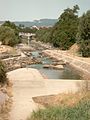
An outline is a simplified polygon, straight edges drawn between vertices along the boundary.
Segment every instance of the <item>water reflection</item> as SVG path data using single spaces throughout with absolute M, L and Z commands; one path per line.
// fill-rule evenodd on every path
M 52 64 L 53 62 L 53 60 L 47 57 L 41 57 L 40 60 L 42 61 L 42 64 L 36 64 L 34 64 L 27 67 L 29 67 L 34 68 L 39 70 L 41 74 L 42 73 L 45 77 L 46 75 L 46 78 L 51 79 L 82 79 L 80 75 L 71 68 L 70 67 L 66 65 L 66 67 L 65 65 L 63 70 L 48 69 L 43 68 L 43 65 L 41 65 L 44 64 Z M 34 51 L 33 53 L 32 51 L 32 56 L 36 58 L 37 58 L 42 55 L 38 53 L 42 52 L 40 51 Z
M 62 70 L 46 69 L 42 67 L 44 66 L 41 64 L 35 64 L 28 66 L 39 70 L 41 72 L 39 73 L 45 74 L 43 75 L 47 77 L 45 78 L 52 79 L 81 79 L 81 76 L 74 71 L 68 66 L 64 66 L 64 69 Z

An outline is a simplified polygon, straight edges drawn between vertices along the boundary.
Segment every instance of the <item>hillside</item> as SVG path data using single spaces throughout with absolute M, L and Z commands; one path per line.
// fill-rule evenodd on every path
M 41 20 L 28 21 L 23 21 L 17 22 L 19 21 L 15 22 L 14 22 L 18 27 L 20 24 L 25 26 L 26 27 L 30 27 L 35 25 L 39 27 L 43 26 L 47 26 L 45 27 L 49 26 L 53 26 L 58 20 L 59 19 L 39 19 Z

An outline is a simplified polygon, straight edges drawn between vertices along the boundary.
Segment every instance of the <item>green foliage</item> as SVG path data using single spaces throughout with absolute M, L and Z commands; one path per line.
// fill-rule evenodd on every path
M 50 40 L 51 28 L 44 28 L 42 29 L 41 29 L 36 32 L 37 40 L 47 43 L 48 42 L 50 42 Z
M 28 118 L 28 120 L 89 120 L 90 118 L 90 101 L 89 99 L 87 100 L 82 100 L 76 105 L 72 107 L 63 106 L 59 106 L 47 108 L 42 110 L 43 109 L 38 110 L 37 112 L 33 112 L 31 118 Z
M 3 84 L 7 82 L 6 71 L 4 64 L 0 61 L 0 83 L 1 83 Z
M 80 19 L 78 30 L 77 37 L 77 42 L 79 43 L 80 47 L 80 51 L 82 54 L 82 56 L 86 57 L 90 57 L 90 11 L 87 11 L 87 13 L 83 15 Z
M 17 30 L 17 26 L 12 22 L 8 21 L 4 21 L 6 22 L 1 26 L 6 26 L 11 28 L 12 29 Z
M 2 44 L 7 45 L 13 46 L 17 44 L 18 43 L 20 43 L 19 32 L 19 30 L 17 26 L 13 23 L 9 21 L 6 21 L 0 28 L 0 41 L 2 41 Z
M 77 13 L 79 9 L 79 8 L 77 5 L 73 7 L 73 9 L 68 8 L 64 10 L 64 11 L 60 17 L 58 22 L 57 22 L 53 28 L 51 35 L 51 40 L 54 46 L 56 47 L 60 47 L 60 49 L 67 50 L 65 49 L 69 49 L 69 47 L 71 47 L 76 41 L 76 36 L 78 25 L 78 17 Z
M 3 43 L 1 44 L 13 46 L 18 43 L 19 40 L 18 39 L 16 35 L 15 34 L 14 30 L 9 27 L 5 26 L 1 26 L 0 29 L 0 41 Z
M 19 29 L 14 23 L 9 21 L 5 21 L 5 23 L 1 26 L 5 26 L 9 27 L 14 30 L 16 36 L 18 37 L 19 35 Z
M 23 28 L 19 26 L 19 32 L 30 33 L 34 33 L 38 30 L 34 28 L 32 29 L 29 27 L 27 27 Z
M 76 41 L 76 36 L 78 27 L 78 23 L 79 21 L 78 16 L 77 14 L 79 9 L 78 5 L 77 5 L 73 7 L 73 9 L 68 8 L 64 10 L 64 11 L 59 18 L 58 22 L 54 25 L 54 27 L 47 29 L 41 29 L 35 33 L 37 33 L 37 36 L 38 40 L 45 42 L 49 42 L 53 44 L 56 47 L 58 47 L 63 50 L 69 49 Z

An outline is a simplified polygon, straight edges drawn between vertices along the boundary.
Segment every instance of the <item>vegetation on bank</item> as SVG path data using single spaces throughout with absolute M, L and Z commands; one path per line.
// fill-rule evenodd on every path
M 39 110 L 35 112 L 35 110 L 32 114 L 31 117 L 26 120 L 89 120 L 90 118 L 90 92 L 87 92 L 87 94 L 86 92 L 82 98 L 78 100 L 79 96 L 78 96 L 79 94 L 77 93 L 77 96 L 75 94 L 75 97 L 77 97 L 76 99 L 77 99 L 76 104 L 72 104 L 74 101 L 75 100 L 71 98 L 71 96 L 70 97 L 68 93 L 69 99 L 69 100 L 67 99 L 64 98 L 64 101 L 61 101 L 61 104 L 55 106 L 54 104 L 54 107 L 52 103 L 52 106 L 48 106 L 47 108 L 43 109 L 39 109 Z M 67 103 L 67 100 L 68 100 L 69 105 L 64 104 Z M 72 102 L 71 100 L 70 99 L 72 99 Z M 74 95 L 72 96 L 74 97 Z M 71 102 L 70 104 L 70 100 Z
M 61 49 L 62 50 L 68 50 L 74 43 L 78 43 L 78 44 L 80 48 L 80 52 L 82 55 L 82 56 L 86 57 L 90 57 L 90 11 L 87 11 L 87 13 L 84 13 L 82 17 L 78 17 L 78 12 L 79 8 L 78 5 L 75 5 L 72 9 L 70 8 L 65 9 L 63 13 L 60 16 L 57 23 L 51 28 L 47 28 L 41 29 L 40 30 L 36 32 L 37 38 L 37 40 L 39 40 L 43 42 L 50 42 L 55 47 L 57 47 Z
M 50 37 L 52 29 L 53 28 L 47 28 L 49 29 L 46 28 L 42 28 L 44 29 L 40 29 L 36 31 L 37 41 L 41 41 L 47 43 L 48 41 L 49 43 L 51 38 Z
M 77 42 L 80 46 L 80 51 L 82 55 L 82 56 L 86 57 L 90 57 L 90 10 L 85 13 L 83 15 L 80 19 L 78 28 L 77 37 Z
M 0 82 L 1 84 L 5 84 L 7 82 L 6 69 L 2 61 L 0 61 Z
M 19 33 L 19 29 L 18 28 L 15 24 L 9 21 L 7 21 L 1 26 L 0 27 L 0 40 L 4 46 L 5 45 L 13 46 L 19 43 L 20 43 Z
M 59 20 L 55 25 L 52 30 L 51 35 L 51 42 L 53 42 L 53 44 L 55 47 L 59 47 L 60 49 L 65 50 L 69 49 L 76 41 L 76 36 L 78 25 L 78 12 L 79 8 L 77 5 L 73 7 L 73 9 L 68 8 L 64 10 L 64 11 L 59 18 Z
M 66 50 L 70 48 L 76 41 L 76 36 L 78 28 L 79 20 L 78 16 L 78 12 L 79 8 L 77 4 L 76 7 L 75 5 L 72 9 L 70 8 L 65 9 L 63 13 L 62 13 L 58 19 L 58 22 L 52 27 L 50 31 L 47 29 L 47 32 L 44 28 L 44 30 L 41 30 L 41 33 L 40 37 L 37 39 L 39 40 L 52 43 L 54 47 L 58 47 L 63 50 Z M 37 32 L 37 36 L 38 37 L 39 35 L 38 34 L 40 34 L 40 32 Z M 45 35 L 44 33 L 45 31 Z M 41 36 L 41 40 L 40 38 Z
M 22 25 L 19 25 L 19 32 L 30 33 L 34 33 L 38 30 L 34 28 L 33 29 L 29 27 L 22 27 Z
M 53 107 L 42 110 L 36 111 L 38 112 L 33 112 L 33 114 L 31 118 L 27 120 L 89 120 L 90 118 L 90 101 L 83 101 L 79 103 L 75 106 L 73 107 L 69 107 L 63 106 L 65 107 L 56 106 L 58 107 Z

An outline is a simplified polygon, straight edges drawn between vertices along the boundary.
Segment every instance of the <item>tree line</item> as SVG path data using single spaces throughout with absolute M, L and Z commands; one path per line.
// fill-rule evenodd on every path
M 0 27 L 0 40 L 2 43 L 3 44 L 13 46 L 21 42 L 21 38 L 19 36 L 19 32 L 25 32 L 36 33 L 37 40 L 44 42 L 48 42 L 52 44 L 55 47 L 57 47 L 61 49 L 62 50 L 67 50 L 75 43 L 77 43 L 79 46 L 79 52 L 80 52 L 82 56 L 86 57 L 90 57 L 90 10 L 89 10 L 80 17 L 78 17 L 79 6 L 78 5 L 74 5 L 72 9 L 70 8 L 65 9 L 63 13 L 62 13 L 58 19 L 58 21 L 53 27 L 47 28 L 40 28 L 39 30 L 28 28 L 30 27 L 25 27 L 21 25 L 20 26 L 16 26 L 13 22 L 7 21 L 2 25 Z

